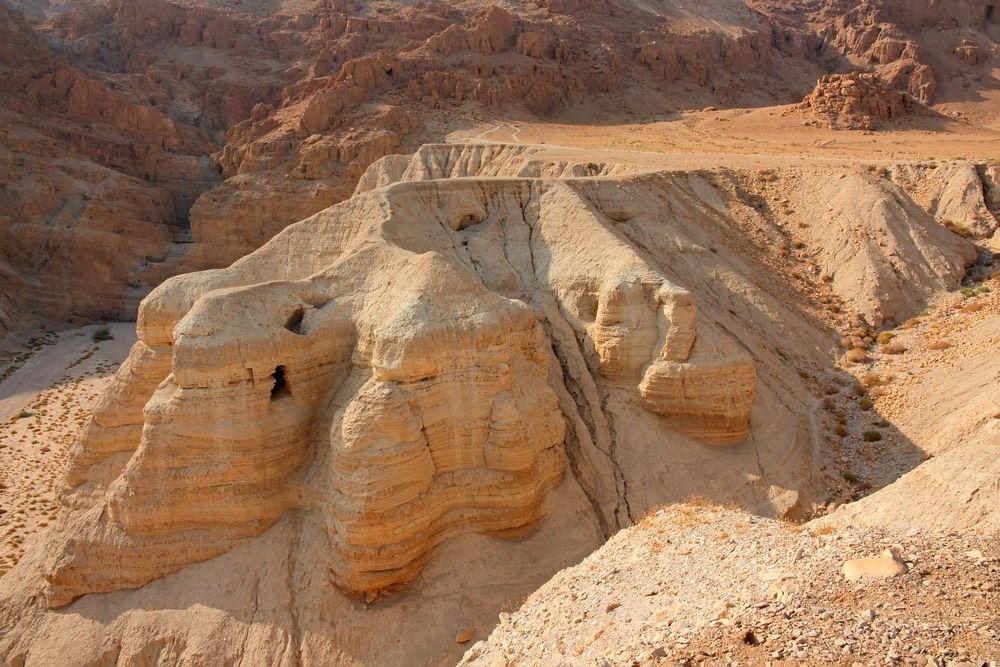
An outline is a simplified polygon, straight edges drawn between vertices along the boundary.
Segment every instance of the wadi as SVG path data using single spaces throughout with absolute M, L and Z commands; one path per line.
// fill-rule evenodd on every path
M 0 0 L 0 665 L 890 665 L 995 667 L 1000 659 L 1000 10 L 987 0 L 920 3 L 897 0 L 424 0 Z

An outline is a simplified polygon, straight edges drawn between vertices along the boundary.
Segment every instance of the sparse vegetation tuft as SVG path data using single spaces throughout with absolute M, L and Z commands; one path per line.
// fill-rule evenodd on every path
M 865 363 L 868 359 L 866 352 L 860 348 L 854 348 L 847 352 L 845 358 L 849 363 L 856 364 Z
M 880 345 L 884 345 L 888 343 L 895 337 L 895 333 L 888 331 L 884 331 L 879 333 L 875 341 Z
M 866 430 L 863 435 L 863 440 L 866 442 L 876 442 L 882 440 L 882 435 L 879 431 L 871 429 L 873 430 Z
M 110 330 L 107 326 L 103 326 L 94 331 L 91 337 L 94 343 L 98 343 L 110 340 L 114 340 Z

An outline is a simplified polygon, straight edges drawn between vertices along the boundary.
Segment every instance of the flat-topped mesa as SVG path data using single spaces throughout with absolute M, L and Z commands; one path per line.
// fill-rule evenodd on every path
M 142 303 L 138 341 L 76 450 L 67 475 L 67 502 L 75 508 L 50 548 L 45 572 L 50 606 L 60 606 L 85 593 L 132 588 L 231 549 L 242 540 L 262 534 L 289 510 L 316 513 L 327 530 L 327 571 L 337 587 L 368 597 L 415 578 L 440 542 L 465 531 L 520 536 L 543 517 L 543 502 L 566 468 L 568 424 L 582 421 L 566 389 L 564 357 L 577 354 L 594 390 L 634 396 L 669 427 L 714 444 L 732 444 L 746 437 L 754 385 L 753 362 L 707 326 L 698 327 L 693 300 L 638 253 L 569 181 L 497 178 L 402 183 L 365 193 L 290 227 L 262 248 L 225 269 L 180 276 L 164 283 Z

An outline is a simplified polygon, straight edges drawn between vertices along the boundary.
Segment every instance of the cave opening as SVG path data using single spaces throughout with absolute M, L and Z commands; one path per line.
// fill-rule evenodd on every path
M 994 22 L 995 18 L 994 9 L 995 11 L 995 6 L 991 4 L 986 6 L 986 22 Z
M 304 309 L 298 307 L 291 315 L 285 323 L 285 328 L 293 333 L 302 335 L 302 323 L 304 316 Z
M 285 367 L 279 364 L 275 369 L 271 376 L 274 382 L 270 395 L 272 401 L 283 397 L 289 395 L 289 391 L 285 373 Z

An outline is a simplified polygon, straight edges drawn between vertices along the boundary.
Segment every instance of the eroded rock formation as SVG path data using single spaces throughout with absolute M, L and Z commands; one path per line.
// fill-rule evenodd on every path
M 0 623 L 14 629 L 0 639 L 0 660 L 48 659 L 72 644 L 84 658 L 216 655 L 231 662 L 256 654 L 271 663 L 302 652 L 319 661 L 413 658 L 407 646 L 385 648 L 370 628 L 382 622 L 425 641 L 427 661 L 453 654 L 455 630 L 426 627 L 427 613 L 443 618 L 442 603 L 465 609 L 487 628 L 511 591 L 522 594 L 658 504 L 702 494 L 773 516 L 799 517 L 811 507 L 816 435 L 810 425 L 816 387 L 799 371 L 824 365 L 837 339 L 823 321 L 846 327 L 854 311 L 877 323 L 958 278 L 972 245 L 944 229 L 887 179 L 873 173 L 757 172 L 618 173 L 617 165 L 548 158 L 541 147 L 429 145 L 412 156 L 377 161 L 354 197 L 285 229 L 266 245 L 228 268 L 173 277 L 154 291 L 140 308 L 138 341 L 73 452 L 62 499 L 67 506 L 49 534 L 0 583 Z M 812 227 L 780 226 L 766 209 L 789 195 Z M 899 255 L 896 277 L 871 269 Z M 357 596 L 372 603 L 387 594 L 395 603 L 353 609 Z M 843 198 L 844 210 L 808 208 Z M 478 590 L 475 604 L 454 593 Z M 781 245 L 804 249 L 782 256 Z
M 54 547 L 48 578 L 50 603 L 57 607 L 85 593 L 134 587 L 230 548 L 237 540 L 259 534 L 292 507 L 322 512 L 331 548 L 328 566 L 339 587 L 368 595 L 414 578 L 438 542 L 466 531 L 518 534 L 539 522 L 544 495 L 562 479 L 569 413 L 575 415 L 547 329 L 565 328 L 602 383 L 622 388 L 672 427 L 711 444 L 730 445 L 746 439 L 755 387 L 755 364 L 733 342 L 699 319 L 690 293 L 666 279 L 605 222 L 569 182 L 509 180 L 407 182 L 362 195 L 290 228 L 262 249 L 226 269 L 172 279 L 152 293 L 140 309 L 140 341 L 78 450 L 69 474 L 71 503 L 87 506 L 63 545 Z
M 37 0 L 10 0 L 31 16 L 31 25 L 4 9 L 4 109 L 11 132 L 0 138 L 11 154 L 4 182 L 13 196 L 0 205 L 0 232 L 11 251 L 3 281 L 25 297 L 1 305 L 9 322 L 25 311 L 61 318 L 133 316 L 138 300 L 166 278 L 181 272 L 224 266 L 258 247 L 286 226 L 348 197 L 370 163 L 495 118 L 543 118 L 578 110 L 581 98 L 624 118 L 691 108 L 752 106 L 798 101 L 823 72 L 862 68 L 877 70 L 886 84 L 928 103 L 951 80 L 976 81 L 996 50 L 990 33 L 997 20 L 983 0 L 962 0 L 944 14 L 937 6 L 914 9 L 892 0 L 855 4 L 829 0 L 806 7 L 770 0 L 728 0 L 709 5 L 547 1 L 502 6 L 487 2 L 410 5 L 320 1 L 273 5 L 168 1 L 59 3 L 59 10 Z M 35 249 L 48 242 L 60 259 L 46 262 Z M 95 202 L 112 202 L 113 217 Z
M 848 73 L 827 75 L 820 79 L 812 93 L 803 100 L 801 107 L 832 129 L 852 129 L 873 130 L 886 121 L 898 119 L 914 109 L 914 103 L 909 94 L 893 90 L 886 86 L 876 73 Z

